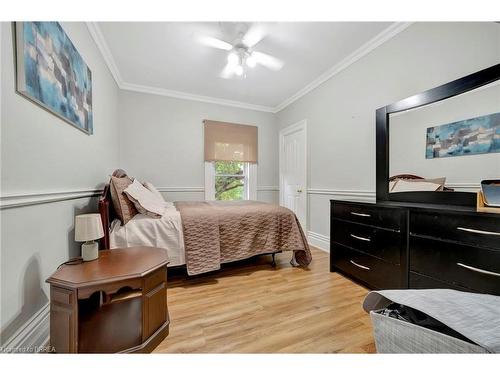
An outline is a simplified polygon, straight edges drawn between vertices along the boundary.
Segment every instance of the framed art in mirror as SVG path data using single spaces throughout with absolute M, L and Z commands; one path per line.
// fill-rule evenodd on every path
M 377 201 L 388 201 L 469 206 L 475 206 L 481 180 L 500 177 L 500 63 L 485 69 L 378 109 L 376 113 L 376 191 Z

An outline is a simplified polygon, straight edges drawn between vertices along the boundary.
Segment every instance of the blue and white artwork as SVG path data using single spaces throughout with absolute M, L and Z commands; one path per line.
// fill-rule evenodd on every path
M 92 78 L 90 70 L 58 22 L 16 22 L 17 91 L 88 134 L 93 134 L 92 93 Z
M 487 115 L 429 128 L 427 129 L 426 154 L 426 159 L 478 154 L 493 153 L 500 152 L 500 112 Z

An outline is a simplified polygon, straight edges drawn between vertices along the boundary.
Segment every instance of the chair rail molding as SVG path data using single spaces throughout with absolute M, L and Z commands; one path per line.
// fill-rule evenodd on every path
M 86 198 L 97 196 L 102 193 L 103 189 L 77 189 L 73 190 L 41 192 L 18 193 L 12 194 L 8 194 L 0 196 L 0 210 L 18 207 L 57 202 L 61 201 Z
M 309 188 L 307 191 L 308 195 L 319 195 L 337 197 L 341 199 L 352 200 L 366 202 L 370 203 L 375 201 L 375 191 L 365 190 L 343 190 L 337 189 L 315 188 Z
M 204 192 L 205 188 L 201 186 L 199 187 L 158 187 L 157 189 L 161 192 Z M 257 191 L 279 191 L 279 187 L 278 186 L 274 186 L 270 185 L 272 186 L 259 186 L 257 187 Z

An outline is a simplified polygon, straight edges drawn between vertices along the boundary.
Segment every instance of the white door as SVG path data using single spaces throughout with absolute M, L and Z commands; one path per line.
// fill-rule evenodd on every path
M 307 155 L 307 125 L 305 119 L 280 131 L 280 205 L 288 208 L 294 212 L 298 218 L 304 231 L 307 231 L 307 163 L 306 159 Z

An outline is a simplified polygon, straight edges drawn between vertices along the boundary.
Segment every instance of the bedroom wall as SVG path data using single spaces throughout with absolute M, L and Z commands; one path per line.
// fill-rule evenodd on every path
M 277 151 L 278 139 L 275 124 L 275 115 L 268 113 L 226 106 L 127 91 L 121 91 L 119 95 L 120 149 L 120 166 L 131 175 L 143 180 L 148 180 L 160 188 L 167 199 L 171 201 L 182 200 L 204 200 L 204 169 L 203 152 L 204 142 L 202 120 L 207 119 L 255 125 L 259 127 L 258 138 L 258 200 L 278 203 L 278 158 Z
M 362 201 L 375 201 L 375 110 L 382 106 L 498 63 L 500 59 L 500 23 L 415 23 L 287 107 L 277 114 L 277 124 L 280 129 L 304 119 L 308 120 L 309 164 L 308 183 L 309 212 L 308 217 L 310 237 L 314 243 L 328 249 L 329 235 L 329 199 L 346 199 Z
M 16 93 L 11 25 L 3 21 L 1 28 L 1 207 L 0 215 L 1 223 L 1 329 L 0 346 L 10 345 L 41 344 L 48 334 L 48 305 L 49 289 L 45 281 L 59 264 L 80 253 L 79 244 L 74 242 L 73 222 L 76 214 L 97 211 L 96 193 L 103 185 L 109 172 L 118 166 L 118 128 L 117 115 L 118 89 L 84 23 L 60 23 L 92 71 L 93 85 L 94 134 L 89 136 L 68 124 Z M 23 336 L 29 332 L 30 337 Z

